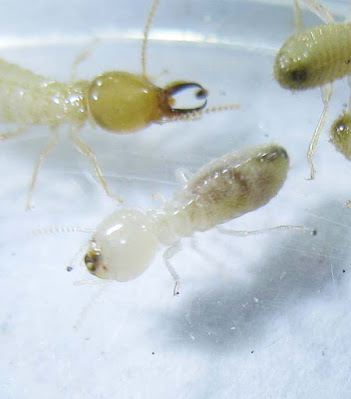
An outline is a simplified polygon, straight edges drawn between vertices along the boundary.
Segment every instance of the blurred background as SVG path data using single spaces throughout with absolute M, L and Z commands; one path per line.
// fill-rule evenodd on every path
M 26 194 L 35 162 L 50 133 L 48 126 L 31 126 L 25 134 L 0 143 L 0 172 L 2 193 L 0 197 L 1 292 L 0 317 L 0 397 L 6 399 L 45 397 L 52 399 L 153 398 L 349 398 L 351 393 L 350 333 L 350 237 L 351 211 L 344 202 L 351 198 L 351 165 L 328 141 L 328 128 L 348 102 L 349 90 L 346 79 L 336 82 L 328 119 L 314 157 L 316 179 L 308 182 L 309 171 L 305 154 L 322 108 L 320 89 L 294 93 L 280 88 L 273 78 L 272 63 L 281 44 L 294 30 L 294 14 L 291 0 L 162 0 L 151 28 L 147 56 L 147 74 L 159 87 L 178 79 L 198 82 L 209 90 L 209 106 L 237 103 L 242 106 L 239 110 L 209 114 L 198 120 L 150 126 L 131 135 L 113 134 L 86 124 L 78 134 L 92 148 L 112 190 L 124 198 L 125 206 L 143 208 L 162 206 L 152 195 L 159 192 L 168 198 L 178 186 L 174 175 L 177 167 L 195 171 L 211 159 L 245 146 L 277 142 L 288 150 L 292 165 L 284 188 L 268 205 L 229 223 L 226 227 L 253 230 L 281 224 L 302 224 L 319 230 L 316 237 L 296 232 L 278 232 L 244 238 L 225 236 L 215 231 L 196 234 L 198 253 L 185 238 L 182 251 L 171 260 L 182 281 L 180 296 L 172 297 L 173 282 L 162 261 L 162 247 L 148 270 L 133 282 L 103 284 L 88 273 L 77 256 L 70 274 L 65 270 L 90 235 L 81 233 L 35 234 L 35 230 L 66 225 L 92 229 L 119 205 L 104 194 L 88 159 L 77 152 L 70 143 L 65 126 L 60 129 L 60 143 L 45 160 L 37 180 L 31 211 L 25 211 Z M 73 0 L 67 4 L 57 0 L 28 2 L 16 0 L 0 3 L 0 57 L 54 80 L 69 81 L 75 57 L 97 37 L 101 39 L 78 69 L 78 79 L 90 79 L 109 69 L 141 73 L 140 51 L 143 27 L 152 1 Z M 350 14 L 350 3 L 346 1 L 323 1 L 337 19 L 343 22 Z M 320 21 L 304 9 L 305 26 L 317 25 Z M 3 123 L 3 132 L 12 127 Z

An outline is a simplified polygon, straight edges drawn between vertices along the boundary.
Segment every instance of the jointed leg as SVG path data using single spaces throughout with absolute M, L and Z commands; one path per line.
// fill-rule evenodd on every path
M 2 140 L 6 140 L 6 139 L 14 137 L 21 134 L 25 132 L 27 128 L 27 126 L 22 126 L 12 130 L 8 131 L 4 133 L 0 134 L 0 141 Z
M 303 29 L 303 25 L 301 8 L 300 7 L 298 3 L 298 0 L 292 0 L 294 1 L 294 5 L 295 19 L 294 23 L 296 31 L 298 32 Z
M 89 158 L 93 165 L 96 173 L 103 188 L 107 195 L 113 198 L 121 203 L 124 201 L 119 196 L 112 193 L 111 192 L 106 181 L 106 180 L 98 163 L 95 155 L 89 146 L 81 140 L 79 138 L 76 134 L 76 130 L 70 130 L 70 137 L 77 150 Z
M 42 150 L 38 159 L 36 163 L 35 164 L 32 174 L 31 182 L 30 183 L 27 196 L 26 209 L 30 209 L 31 200 L 34 188 L 35 183 L 37 178 L 38 172 L 44 159 L 57 143 L 58 142 L 57 131 L 53 128 L 51 136 L 49 141 Z
M 171 258 L 177 253 L 180 251 L 181 247 L 181 242 L 177 241 L 164 252 L 163 257 L 165 264 L 175 283 L 173 293 L 173 295 L 177 295 L 179 294 L 179 290 L 180 280 L 179 276 L 175 270 L 172 266 L 169 260 Z
M 77 69 L 79 65 L 89 57 L 92 51 L 98 42 L 99 40 L 96 36 L 75 58 L 72 65 L 71 74 L 71 81 L 75 81 L 77 78 Z
M 179 183 L 183 186 L 185 186 L 192 175 L 191 172 L 184 168 L 177 168 L 175 172 L 175 176 L 178 183 Z
M 347 77 L 349 89 L 349 96 L 348 109 L 348 113 L 351 113 L 351 77 L 350 75 Z
M 167 200 L 162 193 L 158 192 L 153 194 L 152 195 L 152 199 L 158 201 L 163 205 L 167 203 Z
M 336 22 L 330 13 L 323 5 L 318 2 L 314 0 L 299 0 L 302 1 L 307 8 L 324 22 L 327 24 L 332 23 Z M 297 1 L 298 0 L 294 0 L 295 6 L 296 8 Z
M 313 164 L 312 157 L 314 153 L 317 144 L 328 113 L 329 108 L 329 104 L 332 93 L 332 83 L 328 83 L 321 87 L 322 100 L 324 107 L 321 115 L 315 130 L 308 148 L 307 157 L 308 162 L 310 166 L 310 180 L 313 180 L 315 175 L 315 170 Z

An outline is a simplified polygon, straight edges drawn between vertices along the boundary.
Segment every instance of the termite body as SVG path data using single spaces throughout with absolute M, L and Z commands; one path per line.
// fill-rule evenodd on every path
M 319 25 L 302 31 L 289 37 L 285 42 L 279 51 L 275 59 L 274 72 L 275 78 L 282 87 L 292 90 L 305 90 L 321 86 L 330 83 L 351 73 L 351 23 L 330 23 L 325 25 Z
M 84 258 L 85 265 L 90 272 L 99 278 L 126 281 L 136 278 L 148 268 L 157 249 L 161 245 L 165 246 L 164 261 L 175 282 L 175 294 L 179 283 L 179 277 L 168 261 L 180 248 L 180 242 L 183 237 L 191 237 L 195 232 L 208 230 L 256 209 L 266 204 L 276 195 L 286 180 L 289 164 L 289 158 L 285 149 L 278 145 L 272 144 L 265 146 L 259 146 L 228 154 L 207 164 L 187 180 L 184 186 L 175 192 L 170 200 L 165 202 L 161 210 L 145 210 L 122 208 L 107 217 L 97 228 L 91 239 L 89 247 Z M 220 227 L 223 233 L 236 235 L 234 231 Z M 287 229 L 295 226 L 279 226 L 274 229 Z
M 314 179 L 315 171 L 312 158 L 327 116 L 332 90 L 332 82 L 336 80 L 351 74 L 351 23 L 336 23 L 328 10 L 314 0 L 303 0 L 304 4 L 326 23 L 302 30 L 298 0 L 294 0 L 297 17 L 298 32 L 290 36 L 284 43 L 277 54 L 274 63 L 274 75 L 281 87 L 293 90 L 304 90 L 321 87 L 324 106 L 323 110 L 315 130 L 307 152 L 307 157 L 310 167 L 310 178 Z
M 198 118 L 204 111 L 209 112 L 224 109 L 235 109 L 236 105 L 223 106 L 206 109 L 206 102 L 207 93 L 206 89 L 196 82 L 175 81 L 163 88 L 158 87 L 151 82 L 146 73 L 145 56 L 149 30 L 154 14 L 160 0 L 154 0 L 145 25 L 141 52 L 142 68 L 142 74 L 134 74 L 122 71 L 111 71 L 103 73 L 92 80 L 79 80 L 66 83 L 53 80 L 37 74 L 13 64 L 0 59 L 0 122 L 12 122 L 18 125 L 16 129 L 0 135 L 0 141 L 24 132 L 30 125 L 46 125 L 53 131 L 49 141 L 42 150 L 34 168 L 27 198 L 27 208 L 29 208 L 34 185 L 42 162 L 45 157 L 57 143 L 57 128 L 63 125 L 69 126 L 69 135 L 76 148 L 90 159 L 101 184 L 108 195 L 115 197 L 121 201 L 120 197 L 112 194 L 103 175 L 102 171 L 92 150 L 77 136 L 77 132 L 86 122 L 110 132 L 120 134 L 131 133 L 144 128 L 153 123 L 161 123 L 174 120 Z M 195 94 L 196 99 L 201 101 L 200 105 L 192 108 L 176 108 L 174 95 L 185 89 L 191 89 Z M 84 54 L 77 58 L 75 65 L 85 58 Z

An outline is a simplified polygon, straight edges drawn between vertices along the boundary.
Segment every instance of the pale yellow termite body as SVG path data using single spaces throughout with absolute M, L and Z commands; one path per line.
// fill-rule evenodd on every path
M 228 154 L 209 163 L 189 178 L 183 187 L 175 192 L 170 200 L 165 202 L 161 210 L 145 210 L 122 208 L 110 215 L 98 226 L 90 241 L 90 246 L 84 258 L 85 265 L 91 273 L 100 278 L 121 281 L 132 280 L 145 271 L 151 262 L 157 248 L 161 245 L 167 246 L 164 257 L 167 267 L 175 281 L 175 293 L 179 282 L 179 277 L 168 261 L 179 249 L 181 238 L 191 236 L 198 231 L 206 231 L 258 208 L 264 205 L 276 196 L 286 179 L 289 166 L 289 157 L 284 148 L 275 144 L 264 146 L 257 146 Z M 222 228 L 222 232 L 229 234 L 236 234 L 231 230 Z M 275 229 L 287 229 L 295 226 L 279 226 Z
M 285 41 L 276 56 L 273 69 L 275 78 L 282 87 L 292 90 L 304 90 L 317 87 L 321 87 L 324 106 L 323 110 L 315 130 L 307 152 L 307 157 L 311 171 L 310 179 L 314 178 L 315 172 L 312 157 L 318 142 L 328 112 L 330 99 L 332 94 L 332 82 L 337 79 L 351 75 L 351 23 L 336 23 L 328 10 L 314 0 L 302 0 L 305 5 L 326 23 L 307 29 L 302 29 L 299 14 L 298 0 L 294 0 L 295 8 L 297 12 L 299 30 Z
M 304 90 L 321 86 L 343 77 L 351 73 L 351 23 L 332 23 L 334 24 L 320 25 L 307 29 L 305 29 L 289 37 L 280 49 L 277 54 L 274 65 L 274 75 L 279 84 L 283 87 L 292 90 Z
M 207 92 L 199 83 L 180 81 L 173 82 L 163 88 L 158 87 L 149 80 L 146 73 L 145 58 L 149 30 L 156 8 L 161 0 L 154 0 L 145 25 L 141 56 L 142 64 L 142 73 L 138 75 L 121 71 L 109 71 L 98 76 L 91 81 L 85 80 L 74 81 L 67 83 L 55 81 L 0 59 L 0 122 L 12 122 L 18 124 L 18 128 L 0 135 L 0 140 L 20 134 L 30 125 L 45 125 L 52 129 L 52 135 L 47 145 L 43 148 L 34 168 L 27 198 L 27 209 L 30 205 L 30 201 L 37 175 L 42 162 L 45 157 L 57 143 L 57 134 L 56 129 L 62 125 L 68 125 L 70 138 L 77 149 L 91 160 L 99 180 L 107 194 L 120 200 L 118 196 L 111 193 L 94 154 L 87 144 L 78 138 L 77 131 L 84 123 L 88 122 L 112 133 L 131 133 L 144 128 L 150 124 L 183 119 L 198 118 L 203 111 L 208 112 L 219 110 L 236 109 L 236 105 L 221 106 L 204 110 L 206 103 Z M 174 96 L 180 91 L 186 89 L 195 90 L 195 95 L 197 99 L 201 100 L 201 104 L 193 108 L 174 108 L 175 101 Z M 85 58 L 84 53 L 75 64 Z

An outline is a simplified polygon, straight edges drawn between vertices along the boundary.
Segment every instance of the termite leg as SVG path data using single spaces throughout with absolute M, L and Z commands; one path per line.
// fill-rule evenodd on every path
M 348 108 L 348 112 L 351 113 L 351 76 L 350 74 L 347 78 L 349 89 L 349 97 Z
M 163 205 L 167 203 L 168 202 L 166 198 L 162 193 L 158 192 L 157 193 L 153 193 L 152 195 L 152 199 L 158 201 Z
M 327 24 L 336 22 L 330 13 L 323 5 L 318 2 L 314 0 L 299 0 L 302 1 L 309 10 L 317 16 L 324 22 Z M 294 0 L 295 2 L 298 0 Z
M 174 296 L 179 295 L 180 278 L 179 276 L 171 264 L 169 260 L 171 258 L 177 253 L 181 250 L 181 243 L 180 241 L 176 241 L 175 243 L 168 248 L 166 250 L 163 255 L 163 259 L 165 263 L 167 269 L 171 275 L 175 283 L 173 293 Z
M 0 141 L 2 140 L 6 140 L 6 139 L 14 137 L 21 134 L 25 132 L 27 128 L 27 126 L 22 126 L 13 130 L 8 131 L 4 133 L 0 134 Z
M 32 174 L 32 176 L 28 191 L 27 197 L 26 210 L 30 209 L 31 204 L 31 200 L 35 184 L 37 178 L 38 172 L 44 159 L 53 148 L 54 148 L 58 141 L 57 133 L 56 129 L 52 129 L 52 133 L 49 141 L 42 150 L 36 163 L 35 164 Z
M 175 175 L 177 182 L 183 186 L 185 186 L 187 183 L 192 174 L 191 172 L 184 168 L 179 168 L 175 170 Z
M 123 202 L 122 198 L 115 194 L 111 193 L 106 180 L 100 167 L 97 161 L 96 157 L 94 153 L 89 146 L 80 139 L 76 134 L 76 129 L 70 129 L 69 135 L 74 145 L 78 151 L 89 158 L 92 163 L 96 173 L 103 188 L 107 195 L 115 199 L 121 203 Z
M 94 37 L 92 41 L 79 53 L 78 53 L 73 62 L 71 70 L 71 80 L 72 82 L 76 80 L 77 78 L 77 69 L 79 65 L 83 62 L 89 57 L 96 46 L 100 39 L 96 37 Z
M 303 25 L 302 14 L 301 9 L 298 3 L 298 0 L 294 0 L 294 14 L 295 12 L 294 25 L 297 32 L 298 32 L 303 29 Z
M 310 168 L 310 176 L 309 180 L 313 180 L 315 175 L 315 171 L 312 158 L 320 136 L 329 108 L 329 104 L 332 93 L 332 83 L 327 83 L 321 87 L 321 91 L 323 104 L 323 110 L 311 140 L 308 150 L 307 154 L 307 158 Z

